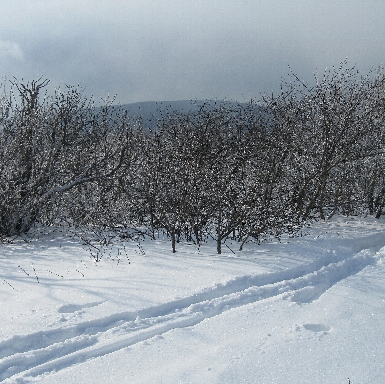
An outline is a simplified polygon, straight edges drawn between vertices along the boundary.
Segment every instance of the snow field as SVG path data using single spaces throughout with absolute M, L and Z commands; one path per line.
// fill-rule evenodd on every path
M 117 260 L 117 249 L 99 263 L 93 263 L 86 250 L 72 239 L 46 237 L 32 242 L 1 246 L 0 297 L 2 305 L 0 332 L 0 379 L 7 383 L 98 383 L 115 382 L 146 383 L 306 383 L 311 382 L 346 383 L 349 376 L 352 383 L 379 383 L 385 380 L 384 323 L 385 283 L 383 278 L 385 249 L 384 222 L 368 219 L 362 220 L 334 220 L 328 223 L 320 223 L 307 230 L 306 236 L 260 245 L 248 244 L 246 251 L 217 255 L 213 253 L 215 244 L 204 244 L 199 251 L 192 245 L 180 245 L 177 255 L 171 255 L 168 242 L 160 240 L 142 242 L 144 253 L 135 252 L 137 243 L 126 243 L 128 257 Z

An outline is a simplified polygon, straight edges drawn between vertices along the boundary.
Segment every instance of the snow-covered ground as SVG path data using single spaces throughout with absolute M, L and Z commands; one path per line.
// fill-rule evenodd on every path
M 7 383 L 222 383 L 327 383 L 350 384 L 385 383 L 385 220 L 339 218 L 326 223 L 318 223 L 302 232 L 302 237 L 273 241 L 260 245 L 249 243 L 243 252 L 236 251 L 236 244 L 227 243 L 222 255 L 215 255 L 215 244 L 204 244 L 199 250 L 192 244 L 178 244 L 178 253 L 172 254 L 168 240 L 122 243 L 108 249 L 99 264 L 94 262 L 85 246 L 74 238 L 61 235 L 45 235 L 28 242 L 0 245 L 0 381 Z

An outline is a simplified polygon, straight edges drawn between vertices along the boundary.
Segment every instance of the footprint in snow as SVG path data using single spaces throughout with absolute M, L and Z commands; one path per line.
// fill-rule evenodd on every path
M 61 306 L 58 310 L 59 313 L 74 313 L 78 311 L 82 310 L 85 308 L 89 308 L 97 306 L 104 302 L 94 302 L 92 303 L 88 303 L 79 305 L 75 304 L 68 304 Z
M 311 324 L 303 324 L 303 327 L 307 330 L 315 332 L 329 332 L 331 328 L 329 326 L 322 324 L 315 324 L 309 323 Z
M 318 299 L 328 288 L 329 287 L 325 284 L 319 284 L 315 285 L 309 286 L 296 290 L 291 296 L 291 301 L 300 304 L 310 303 Z

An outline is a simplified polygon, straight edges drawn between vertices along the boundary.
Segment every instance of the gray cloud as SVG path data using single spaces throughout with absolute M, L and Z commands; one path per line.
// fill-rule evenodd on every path
M 8 41 L 1 41 L 0 39 L 0 59 L 4 59 L 15 60 L 20 61 L 24 59 L 24 56 L 22 51 L 19 45 L 16 43 Z
M 121 103 L 150 100 L 165 100 L 215 98 L 226 98 L 241 101 L 259 97 L 260 93 L 279 89 L 281 78 L 287 78 L 288 65 L 305 80 L 311 81 L 314 70 L 322 71 L 327 67 L 337 65 L 347 57 L 349 64 L 357 66 L 364 73 L 384 62 L 385 2 L 378 0 L 361 1 L 357 0 L 277 0 L 273 2 L 265 0 L 211 0 L 144 0 L 140 1 L 74 0 L 4 0 L 0 17 L 0 75 L 31 79 L 42 76 L 51 79 L 52 86 L 79 83 L 86 87 L 86 92 L 98 98 L 108 93 L 117 94 Z

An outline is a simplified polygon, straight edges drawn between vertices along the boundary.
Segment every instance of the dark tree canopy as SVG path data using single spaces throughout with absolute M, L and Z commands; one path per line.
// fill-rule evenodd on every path
M 344 62 L 340 67 L 315 77 L 315 85 L 304 84 L 293 74 L 291 82 L 283 83 L 281 94 L 263 98 L 259 103 L 240 104 L 232 103 L 206 103 L 197 110 L 187 112 L 164 110 L 155 127 L 143 127 L 140 119 L 132 117 L 108 101 L 103 108 L 95 108 L 93 101 L 85 98 L 79 89 L 69 86 L 41 99 L 41 91 L 49 82 L 41 79 L 27 83 L 13 81 L 11 85 L 17 89 L 20 101 L 6 93 L 1 97 L 0 142 L 0 236 L 4 238 L 25 233 L 36 223 L 47 225 L 65 223 L 78 226 L 93 226 L 139 232 L 153 237 L 162 230 L 169 235 L 174 253 L 181 238 L 199 244 L 208 237 L 216 238 L 218 254 L 229 237 L 238 241 L 240 249 L 248 241 L 295 232 L 311 220 L 329 218 L 335 214 L 369 214 L 379 218 L 385 206 L 385 188 L 384 167 L 385 79 L 382 69 L 362 77 L 355 68 L 348 68 Z

